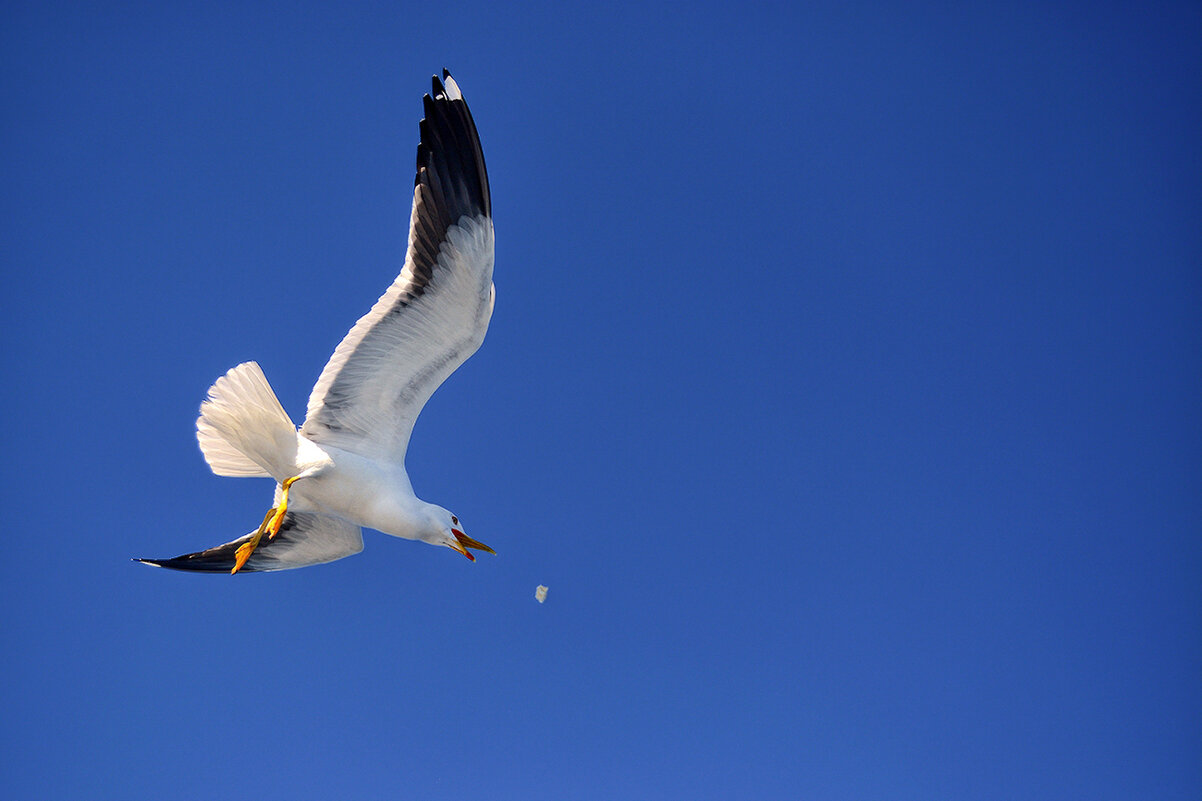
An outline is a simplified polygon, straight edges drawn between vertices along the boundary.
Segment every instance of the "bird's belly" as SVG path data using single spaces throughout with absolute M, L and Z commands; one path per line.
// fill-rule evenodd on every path
M 357 524 L 399 537 L 412 538 L 416 536 L 409 512 L 415 500 L 409 480 L 403 468 L 384 464 L 328 446 L 321 446 L 329 458 L 314 474 L 297 482 L 292 491 L 303 504 L 313 506 Z

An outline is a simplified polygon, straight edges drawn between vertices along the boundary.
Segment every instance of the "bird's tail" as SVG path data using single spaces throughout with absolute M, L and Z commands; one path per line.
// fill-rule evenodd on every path
M 202 403 L 197 424 L 197 438 L 205 459 L 215 474 L 223 476 L 271 476 L 281 481 L 296 470 L 297 429 L 282 407 L 258 364 L 252 361 L 237 365 L 217 380 L 209 390 L 207 400 Z

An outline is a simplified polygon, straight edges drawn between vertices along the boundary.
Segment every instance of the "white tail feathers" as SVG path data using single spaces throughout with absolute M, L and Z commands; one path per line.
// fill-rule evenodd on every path
M 246 362 L 233 368 L 215 382 L 208 392 L 208 398 L 200 407 L 201 414 L 197 421 L 197 438 L 205 459 L 215 474 L 222 476 L 271 476 L 280 481 L 296 472 L 297 429 L 280 404 L 258 364 L 254 362 Z

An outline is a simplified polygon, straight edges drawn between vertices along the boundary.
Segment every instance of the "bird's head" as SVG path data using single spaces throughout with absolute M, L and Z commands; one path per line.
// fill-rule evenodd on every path
M 431 520 L 428 529 L 432 536 L 423 538 L 432 544 L 448 547 L 462 554 L 470 560 L 475 562 L 475 558 L 469 549 L 479 550 L 495 554 L 494 550 L 488 546 L 468 536 L 464 531 L 458 517 L 442 507 L 431 505 Z

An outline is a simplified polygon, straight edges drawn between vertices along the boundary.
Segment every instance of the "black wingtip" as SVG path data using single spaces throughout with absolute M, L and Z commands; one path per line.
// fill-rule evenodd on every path
M 423 96 L 424 117 L 419 127 L 421 136 L 417 150 L 415 186 L 429 182 L 431 192 L 437 190 L 442 197 L 432 198 L 440 214 L 435 227 L 442 229 L 457 222 L 460 216 L 482 214 L 491 217 L 491 201 L 483 152 L 474 121 L 466 102 L 459 91 L 452 97 L 438 75 L 432 75 L 432 93 Z M 444 68 L 443 76 L 450 79 L 450 71 Z
M 151 558 L 133 558 L 132 561 L 154 567 L 161 568 L 181 570 L 191 569 L 182 565 L 187 564 L 180 561 L 187 558 L 182 556 L 173 558 L 161 558 L 157 559 Z
M 235 564 L 237 547 L 250 539 L 251 534 L 238 540 L 202 551 L 169 558 L 137 558 L 133 560 L 152 566 L 173 570 L 192 572 L 219 573 L 228 573 Z M 262 568 L 248 563 L 237 572 L 256 572 Z

